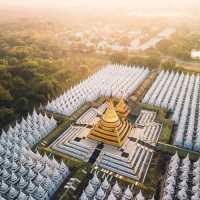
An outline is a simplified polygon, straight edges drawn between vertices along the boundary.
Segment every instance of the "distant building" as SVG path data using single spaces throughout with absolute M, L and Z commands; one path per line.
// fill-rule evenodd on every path
M 192 50 L 191 53 L 191 58 L 194 59 L 200 59 L 200 51 L 194 50 Z
M 117 43 L 113 43 L 115 44 L 112 44 L 111 49 L 112 47 L 112 52 L 117 52 L 115 53 L 123 52 L 124 49 L 125 48 Z

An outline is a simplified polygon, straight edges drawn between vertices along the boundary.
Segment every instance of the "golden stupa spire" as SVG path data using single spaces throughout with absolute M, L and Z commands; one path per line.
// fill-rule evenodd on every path
M 116 110 L 120 112 L 124 112 L 126 108 L 126 105 L 124 101 L 123 97 L 121 97 L 118 104 L 116 106 Z
M 124 100 L 123 96 L 121 96 L 121 97 L 118 104 L 116 106 L 116 110 L 117 114 L 121 117 L 127 117 L 129 112 L 128 108 Z
M 103 117 L 102 117 L 104 121 L 109 122 L 115 122 L 119 120 L 118 116 L 115 110 L 112 99 L 110 98 L 108 102 L 108 108 L 107 108 L 105 113 L 104 113 Z

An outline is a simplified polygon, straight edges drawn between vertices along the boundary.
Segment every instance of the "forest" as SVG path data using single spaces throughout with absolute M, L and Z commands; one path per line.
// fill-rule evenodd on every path
M 49 23 L 41 21 L 37 22 L 31 21 L 24 19 L 23 22 L 18 23 L 18 21 L 10 22 L 4 21 L 0 23 L 0 128 L 4 127 L 9 123 L 16 119 L 20 119 L 21 115 L 25 115 L 41 104 L 46 104 L 48 100 L 55 97 L 66 89 L 72 86 L 81 79 L 84 79 L 98 67 L 107 62 L 94 55 L 88 55 L 87 56 L 78 53 L 74 54 L 68 50 L 64 44 L 56 39 L 55 35 L 62 27 L 53 22 Z

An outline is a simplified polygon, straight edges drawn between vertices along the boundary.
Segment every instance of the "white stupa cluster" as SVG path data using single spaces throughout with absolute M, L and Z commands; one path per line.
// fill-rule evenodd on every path
M 200 189 L 199 191 L 200 185 L 200 159 L 199 159 L 195 162 L 191 162 L 188 154 L 184 159 L 180 159 L 177 153 L 171 158 L 168 168 L 167 174 L 167 178 L 165 181 L 165 186 L 162 200 L 189 200 L 187 199 L 195 200 L 199 200 L 200 198 Z
M 199 102 L 200 96 L 200 76 L 185 74 L 176 72 L 162 71 L 159 75 L 155 81 L 152 86 L 146 94 L 143 100 L 144 103 L 146 103 L 158 106 L 172 110 L 173 112 L 172 120 L 179 125 L 176 134 L 174 142 L 175 145 L 183 146 L 188 149 L 192 149 L 196 151 L 200 151 L 200 111 L 199 113 L 200 106 Z
M 141 191 L 135 196 L 133 194 L 129 186 L 124 190 L 120 187 L 117 181 L 116 181 L 114 185 L 111 185 L 106 176 L 102 181 L 97 177 L 97 176 L 96 172 L 95 172 L 92 179 L 90 179 L 88 184 L 87 186 L 82 193 L 81 198 L 80 196 L 79 200 L 146 200 L 143 195 Z M 153 196 L 151 200 L 155 200 Z
M 69 116 L 84 104 L 84 103 L 96 100 L 100 97 L 105 96 L 111 96 L 118 98 L 123 95 L 125 99 L 126 98 L 133 93 L 133 92 L 143 81 L 149 74 L 149 70 L 144 68 L 135 67 L 131 67 L 124 65 L 112 65 L 110 64 L 85 80 L 80 82 L 80 83 L 69 90 L 65 92 L 54 100 L 48 103 L 46 107 L 47 110 Z
M 28 114 L 27 118 L 26 119 L 22 118 L 21 122 L 19 124 L 16 120 L 16 123 L 14 127 L 10 126 L 7 132 L 6 133 L 3 129 L 2 132 L 1 139 L 0 143 L 3 145 L 8 144 L 10 148 L 11 147 L 16 143 L 26 147 L 31 147 L 35 144 L 39 142 L 39 141 L 50 133 L 57 125 L 57 123 L 53 116 L 50 118 L 45 114 L 46 115 L 39 114 L 34 110 L 32 114 Z
M 0 167 L 1 171 L 0 182 L 0 199 L 3 200 L 5 199 L 10 200 L 14 199 L 19 200 L 49 200 L 66 177 L 70 173 L 67 167 L 63 162 L 59 163 L 53 158 L 52 160 L 48 158 L 46 154 L 42 156 L 38 153 L 33 153 L 30 149 L 25 147 L 20 143 L 15 142 L 13 146 L 9 146 L 9 143 L 5 144 L 0 143 Z M 4 138 L 6 140 L 10 141 L 8 138 Z M 6 136 L 1 136 L 2 138 Z
M 68 174 L 69 172 L 68 168 L 65 166 L 64 162 L 59 163 L 53 158 L 52 160 L 48 158 L 46 154 L 42 157 L 39 152 L 35 153 L 31 151 L 30 147 L 37 143 L 40 139 L 44 137 L 52 130 L 56 127 L 57 123 L 54 117 L 50 118 L 46 115 L 39 114 L 34 110 L 33 114 L 28 114 L 28 116 L 25 120 L 24 117 L 19 124 L 17 121 L 14 127 L 9 126 L 8 132 L 2 131 L 0 138 L 0 199 L 3 200 L 7 199 L 8 200 L 46 200 L 50 199 L 56 190 L 60 185 Z

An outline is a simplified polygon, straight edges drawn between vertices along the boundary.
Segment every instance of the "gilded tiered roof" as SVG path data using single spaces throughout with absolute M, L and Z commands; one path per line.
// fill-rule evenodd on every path
M 108 102 L 108 107 L 103 115 L 100 120 L 94 127 L 90 132 L 88 136 L 90 138 L 104 143 L 113 145 L 114 146 L 121 147 L 125 141 L 127 137 L 126 137 L 130 131 L 132 127 L 130 123 L 126 120 L 121 120 L 121 119 L 116 112 L 113 103 L 112 99 L 111 98 Z

